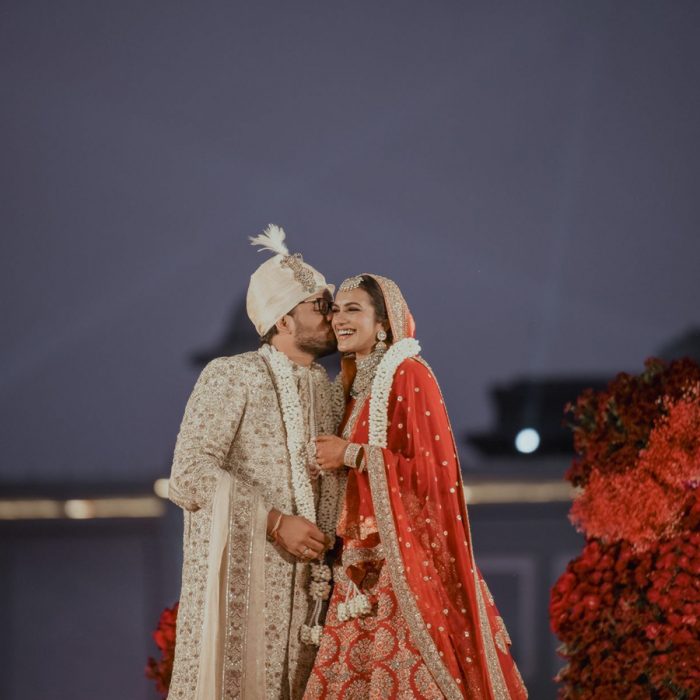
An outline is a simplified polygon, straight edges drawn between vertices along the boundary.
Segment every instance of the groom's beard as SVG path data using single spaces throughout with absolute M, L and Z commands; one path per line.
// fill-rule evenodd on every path
M 337 352 L 337 339 L 329 324 L 327 332 L 322 329 L 311 332 L 305 329 L 299 329 L 295 339 L 297 347 L 300 351 L 310 354 L 316 358 L 324 357 Z

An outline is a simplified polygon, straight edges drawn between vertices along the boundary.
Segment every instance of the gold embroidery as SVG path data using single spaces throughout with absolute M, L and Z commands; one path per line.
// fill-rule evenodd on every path
M 358 464 L 358 456 L 363 448 L 361 444 L 349 442 L 344 454 L 343 462 L 345 466 L 362 471 L 362 464 Z
M 482 590 L 479 584 L 478 577 L 475 566 L 474 571 L 474 578 L 481 634 L 486 660 L 489 679 L 493 692 L 495 700 L 510 700 L 510 695 L 507 689 L 495 646 L 493 634 L 489 622 L 486 607 Z
M 385 566 L 376 582 L 367 588 L 367 594 L 374 600 L 373 615 L 355 619 L 351 622 L 339 622 L 337 614 L 338 606 L 348 592 L 348 582 L 339 580 L 334 592 L 326 624 L 326 629 L 304 699 L 315 700 L 322 698 L 420 698 L 424 700 L 444 700 L 444 696 L 430 674 L 419 651 L 412 642 L 408 627 L 399 607 Z
M 508 691 L 502 669 L 497 654 L 494 641 L 494 636 L 489 623 L 481 585 L 476 566 L 474 566 L 473 571 L 483 647 L 485 652 L 489 679 L 494 695 L 495 700 L 510 700 L 510 695 Z M 467 517 L 463 520 L 466 531 L 471 560 L 475 562 L 469 521 Z M 427 368 L 434 380 L 442 401 L 444 404 L 444 397 L 430 366 L 422 357 L 415 358 Z M 461 475 L 461 470 L 457 469 L 459 498 L 463 499 L 464 492 Z M 457 448 L 448 418 L 448 424 L 452 438 L 452 445 L 455 458 L 457 457 Z M 523 683 L 522 688 L 525 697 L 527 697 L 527 691 Z M 462 502 L 462 505 L 466 512 L 466 503 Z
M 383 294 L 386 305 L 393 337 L 393 344 L 407 336 L 408 331 L 407 324 L 407 313 L 408 308 L 401 292 L 398 286 L 395 282 L 383 276 L 366 273 L 361 276 L 368 276 L 374 278 L 379 284 Z
M 310 295 L 316 290 L 316 283 L 313 272 L 304 264 L 302 254 L 296 253 L 284 257 L 281 262 L 281 266 L 289 268 L 292 272 L 295 279 Z
M 259 353 L 252 352 L 213 361 L 201 374 L 185 411 L 172 470 L 173 500 L 187 510 L 184 515 L 184 547 L 182 592 L 177 627 L 176 657 L 169 697 L 173 700 L 189 700 L 195 695 L 200 647 L 209 537 L 211 529 L 211 502 L 218 469 L 229 471 L 235 484 L 231 512 L 231 537 L 224 565 L 230 576 L 226 583 L 229 638 L 225 647 L 224 698 L 234 698 L 240 691 L 242 679 L 241 659 L 236 655 L 246 646 L 241 623 L 246 614 L 245 583 L 250 576 L 253 513 L 257 503 L 289 513 L 294 511 L 289 476 L 289 463 L 280 408 L 271 378 Z M 271 543 L 264 542 L 264 610 L 258 612 L 265 650 L 262 669 L 267 697 L 300 698 L 314 659 L 288 630 L 297 628 L 306 617 L 310 597 L 302 584 L 303 572 L 288 555 Z M 332 388 L 322 368 L 314 365 L 310 368 L 313 378 L 318 433 L 334 434 L 337 427 L 342 397 L 338 387 Z
M 484 579 L 481 579 L 480 583 L 481 583 L 484 592 L 491 606 L 496 605 L 493 597 Z
M 412 641 L 418 649 L 429 671 L 448 700 L 462 700 L 463 696 L 459 688 L 441 660 L 433 639 L 426 627 L 405 576 L 405 572 L 399 544 L 394 526 L 383 454 L 380 448 L 369 446 L 368 472 L 380 537 L 385 549 L 387 565 L 391 578 L 392 585 L 404 618 L 410 630 Z
M 355 400 L 350 415 L 342 433 L 343 439 L 348 440 L 353 433 L 357 422 L 362 411 L 367 401 L 368 395 L 358 396 Z
M 251 581 L 250 576 L 249 558 L 240 554 L 248 552 L 252 547 L 252 505 L 249 491 L 243 482 L 238 482 L 239 488 L 234 488 L 231 496 L 228 555 L 227 560 L 226 593 L 227 599 L 226 614 L 222 695 L 226 700 L 240 697 L 244 681 L 245 667 L 245 639 Z
M 500 651 L 504 654 L 508 654 L 508 646 L 512 644 L 510 637 L 501 616 L 496 616 L 496 623 L 497 629 L 495 635 L 495 641 Z
M 344 548 L 342 554 L 342 568 L 346 569 L 359 562 L 372 561 L 380 561 L 385 559 L 384 547 L 380 544 L 371 548 Z

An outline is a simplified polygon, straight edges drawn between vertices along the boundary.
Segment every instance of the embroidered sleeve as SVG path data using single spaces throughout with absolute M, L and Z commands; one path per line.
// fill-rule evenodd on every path
M 335 433 L 343 417 L 345 410 L 345 398 L 341 374 L 339 373 L 331 383 L 329 383 L 330 400 L 333 424 L 333 433 Z
M 187 403 L 176 444 L 169 485 L 169 499 L 187 511 L 195 511 L 209 504 L 213 496 L 219 476 L 218 470 L 222 468 L 237 430 L 246 403 L 247 393 L 245 384 L 238 375 L 235 364 L 228 358 L 218 358 L 207 365 L 201 374 Z

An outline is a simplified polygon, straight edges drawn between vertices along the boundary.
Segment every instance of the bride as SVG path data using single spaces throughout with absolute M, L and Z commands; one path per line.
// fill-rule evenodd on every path
M 327 435 L 317 437 L 317 461 L 323 470 L 347 469 L 347 487 L 337 529 L 343 547 L 334 571 L 335 586 L 315 663 L 304 698 L 390 698 L 523 699 L 528 695 L 509 651 L 510 639 L 475 563 L 455 443 L 440 390 L 431 370 L 420 356 L 420 346 L 414 338 L 414 321 L 396 283 L 379 275 L 363 274 L 344 281 L 334 303 L 333 327 L 343 359 L 343 379 L 348 401 L 340 437 Z

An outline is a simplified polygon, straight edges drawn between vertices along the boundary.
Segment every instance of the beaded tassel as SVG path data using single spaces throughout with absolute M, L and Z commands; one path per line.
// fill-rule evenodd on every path
M 339 621 L 344 622 L 351 619 L 361 617 L 371 613 L 372 607 L 371 603 L 366 594 L 362 593 L 355 583 L 351 581 L 347 591 L 345 601 L 339 604 L 337 612 Z
M 323 605 L 323 601 L 329 598 L 331 590 L 330 582 L 332 577 L 332 573 L 330 567 L 324 564 L 316 563 L 310 564 L 311 572 L 310 594 L 315 601 L 315 603 L 309 624 L 303 624 L 300 632 L 300 640 L 304 643 L 319 646 L 323 627 L 320 622 L 320 618 Z

